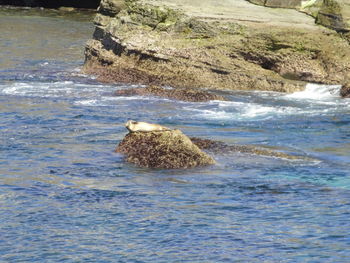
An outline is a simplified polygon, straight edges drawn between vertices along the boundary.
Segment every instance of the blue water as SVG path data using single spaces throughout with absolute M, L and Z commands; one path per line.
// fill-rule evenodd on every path
M 88 15 L 63 16 L 15 11 L 2 10 L 0 14 L 0 155 L 0 262 L 349 262 L 350 254 L 350 102 L 337 97 L 338 87 L 309 85 L 307 91 L 290 95 L 264 92 L 222 92 L 229 98 L 229 102 L 187 103 L 151 97 L 112 97 L 114 91 L 128 86 L 99 84 L 94 78 L 80 74 L 83 59 L 84 42 L 91 37 L 93 28 Z M 263 146 L 303 157 L 299 160 L 288 160 L 238 153 L 213 155 L 218 165 L 187 170 L 156 170 L 140 168 L 124 162 L 121 155 L 114 153 L 114 149 L 127 132 L 123 125 L 129 119 L 148 121 L 180 129 L 187 135 L 224 141 L 229 144 L 233 143 Z

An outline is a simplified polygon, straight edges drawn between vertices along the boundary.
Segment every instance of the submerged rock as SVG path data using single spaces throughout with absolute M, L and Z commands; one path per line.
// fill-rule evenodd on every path
M 192 143 L 190 139 L 179 130 L 171 130 L 169 131 L 137 132 L 132 132 L 127 134 L 117 147 L 115 151 L 125 155 L 126 161 L 142 167 L 155 168 L 169 169 L 190 168 L 198 166 L 210 165 L 215 164 L 214 159 L 199 149 L 196 145 Z
M 149 86 L 145 88 L 138 88 L 124 89 L 116 91 L 113 95 L 120 96 L 133 96 L 137 95 L 142 96 L 155 96 L 172 99 L 191 102 L 204 102 L 212 100 L 223 100 L 221 101 L 227 100 L 222 96 L 218 95 L 205 91 L 201 90 L 189 89 L 181 89 L 165 88 L 157 86 Z
M 257 155 L 264 156 L 280 158 L 293 160 L 297 159 L 301 159 L 303 157 L 291 155 L 284 153 L 268 149 L 264 149 L 260 147 L 258 147 L 247 145 L 227 145 L 226 143 L 219 141 L 215 141 L 207 139 L 203 139 L 194 137 L 190 137 L 191 141 L 195 144 L 201 149 L 217 154 L 225 154 L 229 153 L 238 152 Z

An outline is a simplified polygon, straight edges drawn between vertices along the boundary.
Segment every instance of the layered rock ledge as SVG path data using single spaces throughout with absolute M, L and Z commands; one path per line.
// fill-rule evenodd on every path
M 179 88 L 237 89 L 242 90 L 263 90 L 292 92 L 304 89 L 306 81 L 328 84 L 344 84 L 350 77 L 350 52 L 349 43 L 343 35 L 325 27 L 315 24 L 315 18 L 292 9 L 273 9 L 252 4 L 245 0 L 223 1 L 200 0 L 187 1 L 183 0 L 102 0 L 95 21 L 96 29 L 92 39 L 87 44 L 84 71 L 98 76 L 100 80 L 112 82 L 133 83 L 152 85 L 166 85 Z

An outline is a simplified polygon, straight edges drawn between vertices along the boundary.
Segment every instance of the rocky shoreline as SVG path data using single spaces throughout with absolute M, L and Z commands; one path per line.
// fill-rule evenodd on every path
M 349 43 L 344 35 L 346 28 L 340 33 L 334 30 L 315 24 L 315 18 L 291 9 L 273 9 L 252 4 L 244 0 L 230 1 L 222 1 L 221 5 L 215 5 L 210 1 L 195 1 L 191 2 L 180 0 L 173 1 L 147 0 L 102 0 L 94 22 L 96 27 L 93 37 L 87 44 L 85 53 L 86 57 L 84 68 L 85 73 L 97 75 L 101 81 L 153 85 L 166 85 L 178 88 L 203 88 L 223 90 L 262 90 L 286 92 L 292 92 L 304 89 L 306 82 L 330 84 L 345 84 L 350 77 L 350 54 Z M 344 25 L 346 20 L 344 15 L 342 19 Z

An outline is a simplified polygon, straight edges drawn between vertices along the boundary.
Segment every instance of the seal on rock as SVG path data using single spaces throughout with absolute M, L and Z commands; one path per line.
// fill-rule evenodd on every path
M 116 152 L 123 154 L 127 162 L 135 164 L 141 167 L 168 169 L 184 169 L 207 165 L 212 165 L 216 163 L 214 159 L 197 146 L 184 134 L 180 130 L 174 129 L 175 130 L 163 131 L 137 132 L 129 132 L 120 143 L 116 149 Z
M 157 124 L 153 124 L 145 122 L 139 122 L 131 120 L 128 120 L 125 125 L 125 126 L 129 131 L 130 132 L 143 132 L 162 131 L 167 131 L 172 130 L 168 128 Z

